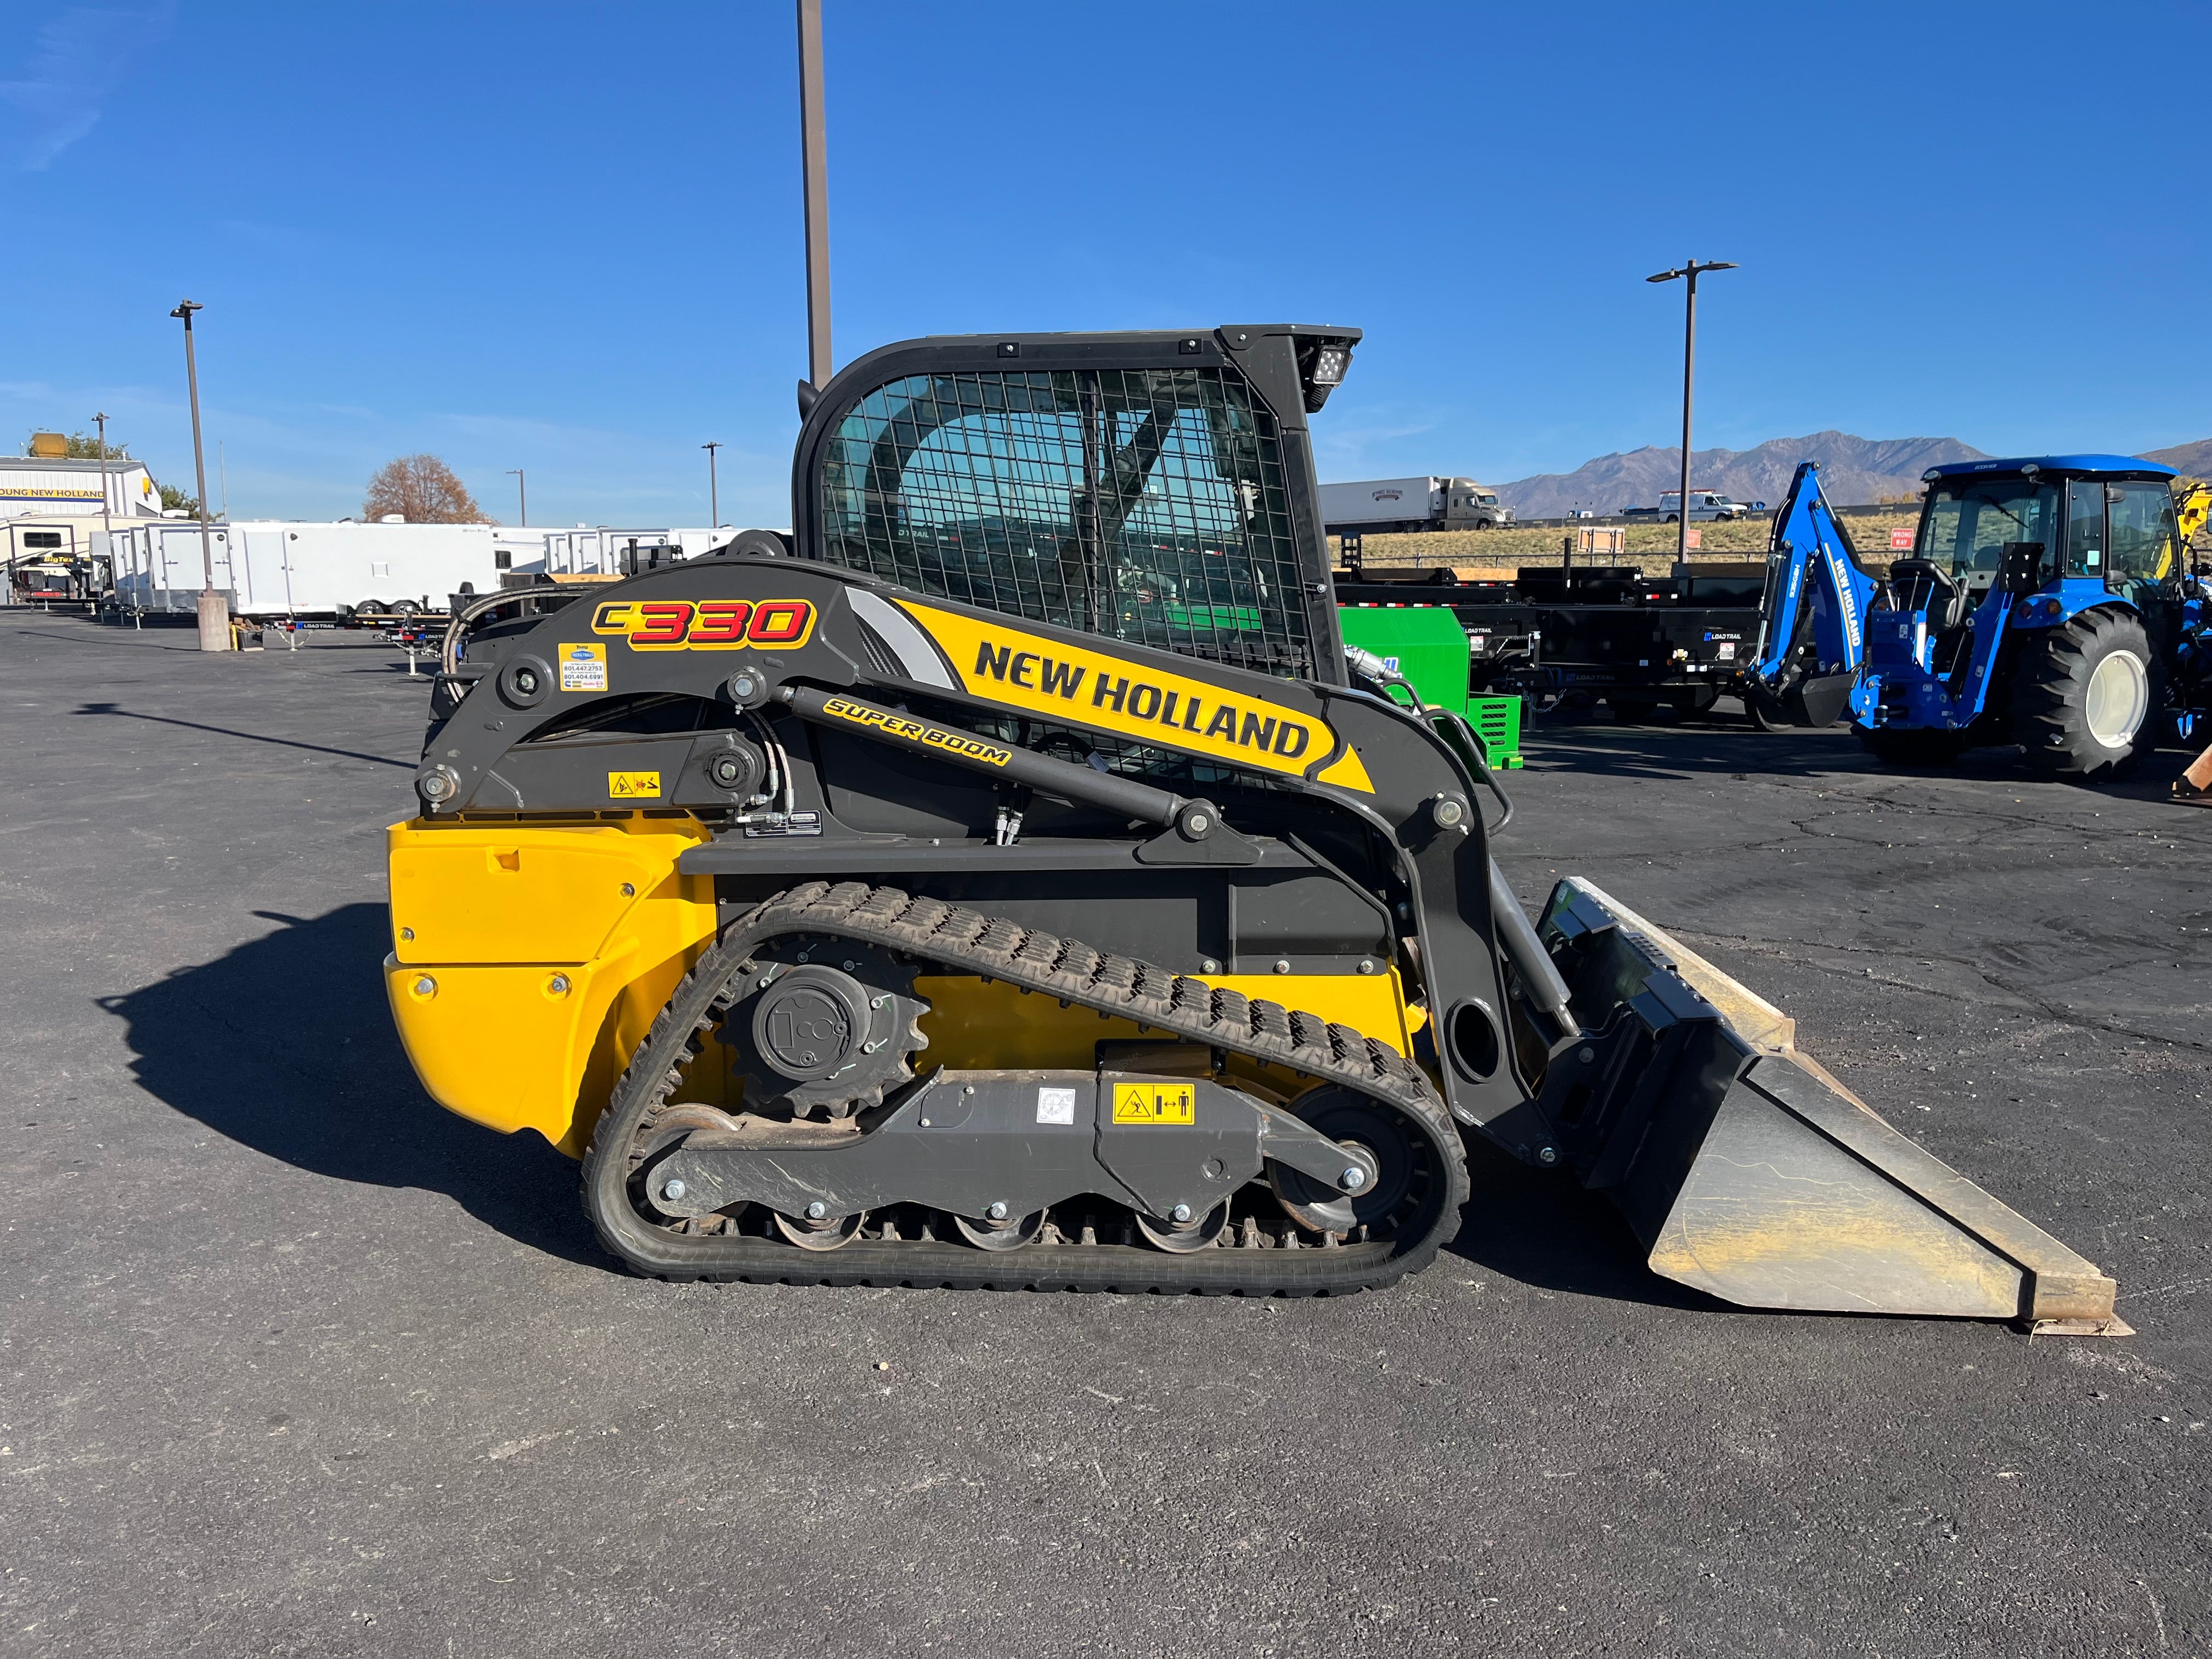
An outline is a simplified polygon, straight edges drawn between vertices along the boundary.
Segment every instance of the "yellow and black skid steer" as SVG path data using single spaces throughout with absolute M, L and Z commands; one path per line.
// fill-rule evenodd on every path
M 1988 1317 L 2113 1330 L 2111 1279 L 1898 1133 L 1795 1048 L 1788 1019 L 1592 885 L 1563 881 L 1532 924 L 1492 860 L 1488 812 L 1510 810 L 1473 732 L 1340 639 L 1307 432 L 1360 338 L 1353 329 L 1252 325 L 1194 332 L 946 337 L 884 347 L 801 395 L 791 529 L 580 593 L 480 603 L 453 619 L 416 785 L 419 812 L 390 831 L 392 1008 L 418 1075 L 443 1105 L 499 1130 L 532 1129 L 582 1161 L 585 1203 L 606 1247 L 640 1273 L 672 1278 L 1309 1295 L 1378 1287 L 1426 1266 L 1455 1233 L 1469 1189 L 1462 1135 L 1478 1134 L 1616 1198 L 1661 1273 L 1750 1306 Z

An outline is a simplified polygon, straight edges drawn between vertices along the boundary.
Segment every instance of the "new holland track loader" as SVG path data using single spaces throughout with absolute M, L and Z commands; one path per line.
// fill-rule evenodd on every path
M 1352 329 L 1233 325 L 1205 332 L 951 337 L 885 347 L 802 397 L 790 538 L 750 532 L 729 550 L 594 589 L 541 614 L 456 617 L 416 785 L 419 814 L 390 830 L 392 1008 L 422 1082 L 448 1108 L 502 1131 L 533 1129 L 581 1161 L 585 1203 L 607 1248 L 640 1273 L 671 1278 L 1307 1294 L 1376 1288 L 1426 1266 L 1455 1234 L 1469 1194 L 1465 1135 L 1612 1194 L 1663 1274 L 1752 1306 L 1995 1317 L 2113 1329 L 2112 1280 L 1898 1133 L 1793 1048 L 1790 1021 L 1586 881 L 1562 881 L 1532 925 L 1492 861 L 1482 746 L 1455 714 L 1420 708 L 1376 659 L 1341 647 L 1307 433 L 1359 337 Z

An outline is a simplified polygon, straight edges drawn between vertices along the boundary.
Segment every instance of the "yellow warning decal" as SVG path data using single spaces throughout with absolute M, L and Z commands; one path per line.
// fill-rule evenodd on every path
M 611 771 L 607 775 L 609 797 L 613 799 L 658 799 L 662 793 L 660 772 L 656 771 Z
M 1279 703 L 1004 625 L 903 599 L 900 603 L 932 636 L 966 693 L 997 704 L 1106 729 L 1145 741 L 1213 757 L 1250 769 L 1300 777 L 1340 747 L 1335 731 L 1317 715 Z M 1317 774 L 1320 781 L 1366 794 L 1374 789 L 1356 752 L 1347 747 Z
M 1194 1123 L 1194 1088 L 1189 1084 L 1147 1083 L 1115 1085 L 1113 1121 L 1115 1124 L 1139 1124 L 1190 1126 Z

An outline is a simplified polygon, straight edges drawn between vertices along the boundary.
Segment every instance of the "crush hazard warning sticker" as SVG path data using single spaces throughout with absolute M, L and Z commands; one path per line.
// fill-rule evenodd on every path
M 560 667 L 560 688 L 562 692 L 603 691 L 608 690 L 608 677 L 606 647 L 599 644 L 573 644 L 562 647 Z
M 612 799 L 658 799 L 662 793 L 660 772 L 655 771 L 610 771 L 607 775 L 609 798 Z
M 1189 1084 L 1144 1083 L 1115 1085 L 1114 1092 L 1113 1121 L 1116 1125 L 1153 1125 L 1192 1126 L 1194 1122 L 1194 1088 Z

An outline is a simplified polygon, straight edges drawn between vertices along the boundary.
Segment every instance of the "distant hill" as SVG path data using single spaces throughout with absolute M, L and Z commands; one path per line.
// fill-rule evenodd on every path
M 2142 459 L 2169 466 L 2184 475 L 2198 479 L 2212 478 L 2212 438 L 2144 453 Z
M 1867 504 L 1918 489 L 1922 471 L 1931 465 L 1984 459 L 1983 453 L 1949 437 L 1869 441 L 1832 429 L 1799 438 L 1771 440 L 1743 453 L 1718 448 L 1692 453 L 1692 488 L 1716 489 L 1735 498 L 1779 506 L 1800 462 L 1809 459 L 1820 463 L 1825 492 L 1837 506 Z M 1538 476 L 1498 486 L 1499 495 L 1522 518 L 1559 517 L 1578 507 L 1611 514 L 1629 505 L 1656 506 L 1659 493 L 1680 484 L 1680 450 L 1650 447 L 1600 457 L 1571 473 Z M 2212 450 L 2211 443 L 2189 448 Z

